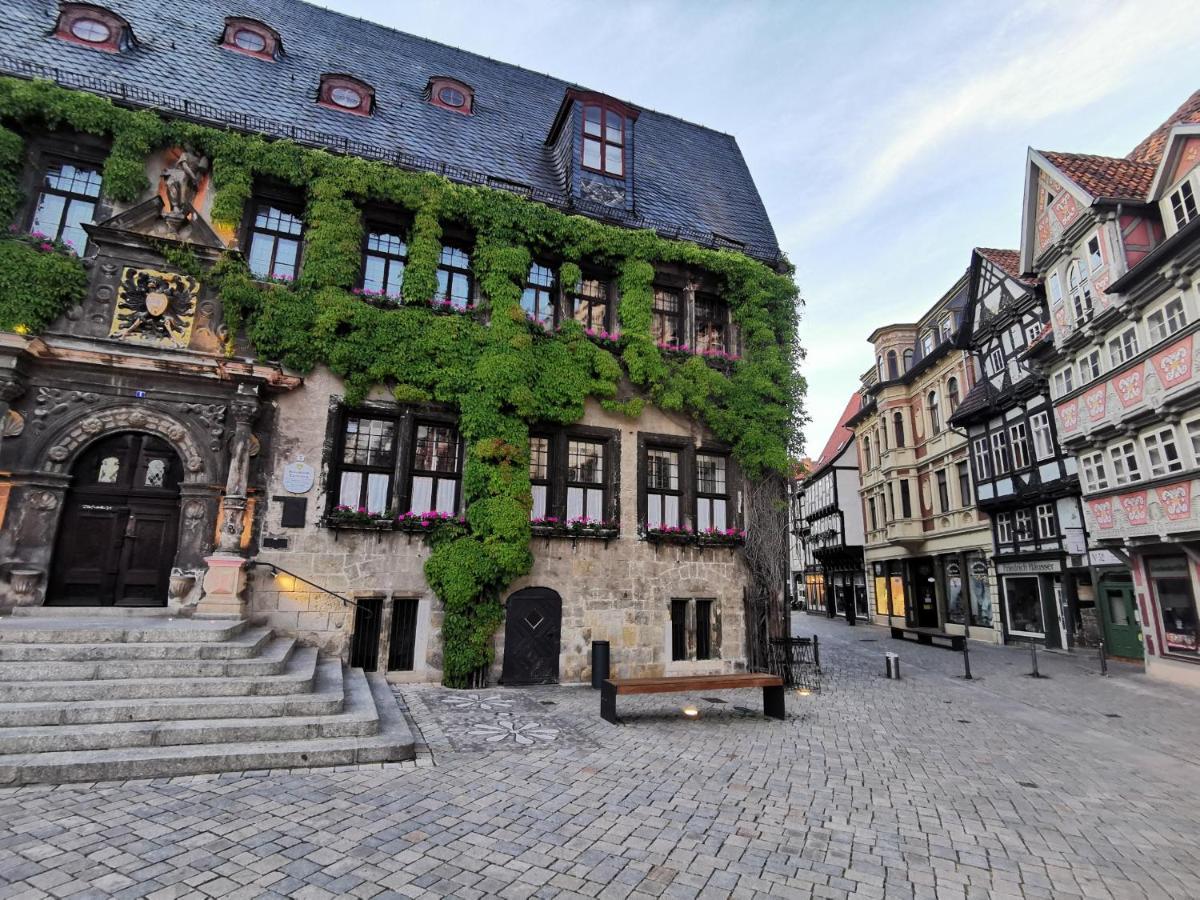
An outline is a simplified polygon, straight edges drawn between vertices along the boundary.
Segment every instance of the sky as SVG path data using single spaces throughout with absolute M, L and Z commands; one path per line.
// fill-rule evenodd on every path
M 805 453 L 818 454 L 873 356 L 865 337 L 882 324 L 917 320 L 967 268 L 973 246 L 1017 248 L 1026 148 L 1123 156 L 1200 86 L 1200 18 L 1192 0 L 1073 0 L 830 2 L 815 0 L 587 0 L 403 0 L 325 0 L 331 8 L 554 76 L 736 136 L 785 252 L 794 264 L 801 297 L 802 373 L 808 381 Z

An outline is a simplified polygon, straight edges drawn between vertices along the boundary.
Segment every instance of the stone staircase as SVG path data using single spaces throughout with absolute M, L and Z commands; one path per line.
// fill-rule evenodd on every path
M 164 610 L 112 610 L 31 608 L 0 618 L 0 785 L 134 779 L 232 771 L 371 763 L 414 759 L 414 738 L 383 676 L 365 673 L 243 620 L 170 618 Z

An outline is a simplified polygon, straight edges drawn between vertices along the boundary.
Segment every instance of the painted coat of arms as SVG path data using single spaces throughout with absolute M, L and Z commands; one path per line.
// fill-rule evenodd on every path
M 156 345 L 182 348 L 187 346 L 191 335 L 199 290 L 198 280 L 186 275 L 126 267 L 122 274 L 113 321 L 109 336 L 140 341 Z

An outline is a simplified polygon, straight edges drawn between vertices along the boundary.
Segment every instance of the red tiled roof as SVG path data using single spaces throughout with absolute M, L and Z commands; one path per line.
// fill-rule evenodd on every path
M 1162 124 L 1127 155 L 1125 159 L 1157 167 L 1164 152 L 1167 138 L 1172 128 L 1178 124 L 1200 124 L 1200 89 L 1194 93 Z
M 856 391 L 851 396 L 838 422 L 821 453 L 813 463 L 811 475 L 829 464 L 838 455 L 853 436 L 853 430 L 846 426 L 846 422 L 860 409 L 862 398 L 860 393 Z
M 1103 198 L 1127 200 L 1145 200 L 1154 177 L 1156 166 L 1148 162 L 1092 155 L 1051 152 L 1045 151 L 1042 155 L 1065 175 L 1095 198 Z
M 1032 285 L 1037 282 L 1033 279 L 1024 277 L 1021 272 L 1019 251 L 1013 250 L 986 248 L 975 248 L 978 253 L 1012 277 L 1026 284 Z

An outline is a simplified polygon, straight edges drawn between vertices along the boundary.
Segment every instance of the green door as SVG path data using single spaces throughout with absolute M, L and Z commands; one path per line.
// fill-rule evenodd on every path
M 1129 583 L 1103 581 L 1100 585 L 1100 604 L 1106 635 L 1105 642 L 1108 655 L 1136 659 L 1141 659 L 1143 655 L 1142 633 L 1136 609 L 1133 586 Z

